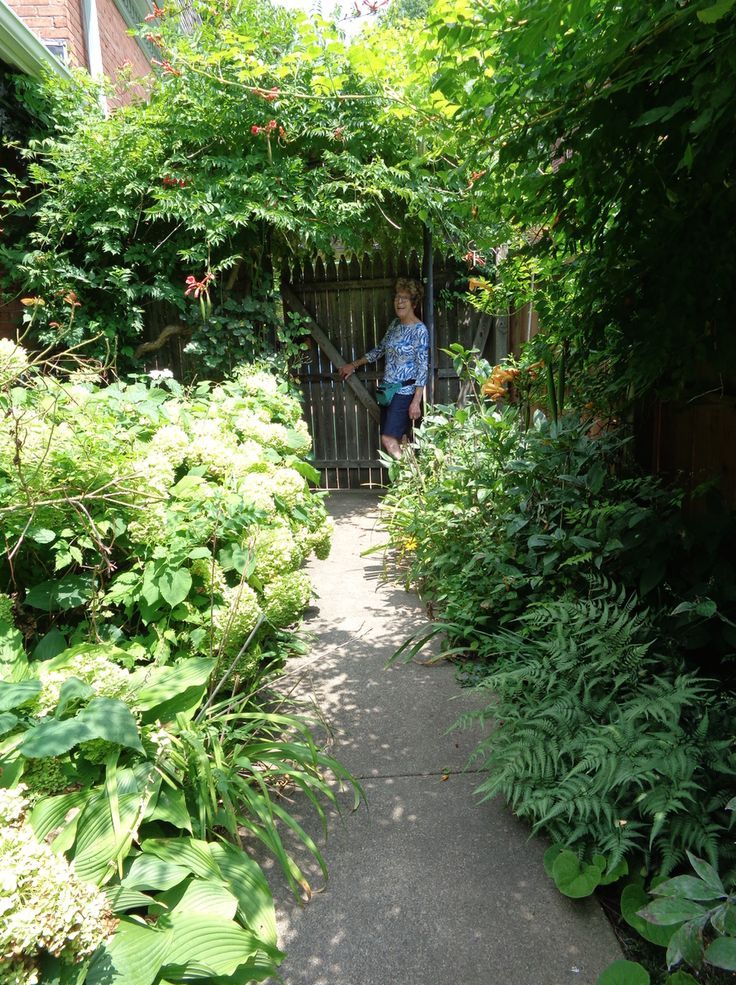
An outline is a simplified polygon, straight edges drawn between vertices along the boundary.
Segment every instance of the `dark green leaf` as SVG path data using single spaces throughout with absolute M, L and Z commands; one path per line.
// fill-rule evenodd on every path
M 552 866 L 552 876 L 557 887 L 561 893 L 572 898 L 581 898 L 591 895 L 600 882 L 601 872 L 598 866 L 582 863 L 573 852 L 566 850 L 558 855 Z
M 22 706 L 33 700 L 41 691 L 41 682 L 35 678 L 15 683 L 0 680 L 0 711 L 8 711 Z
M 86 604 L 93 596 L 95 589 L 95 580 L 91 576 L 81 575 L 69 575 L 63 578 L 39 583 L 29 590 L 24 601 L 26 605 L 48 612 L 70 610 Z
M 640 963 L 621 959 L 610 964 L 597 979 L 596 985 L 650 985 L 650 976 Z
M 173 608 L 187 598 L 192 586 L 192 575 L 185 567 L 174 571 L 166 570 L 157 578 L 157 586 L 163 599 Z
M 727 938 L 723 937 L 715 940 L 708 947 L 705 952 L 705 958 L 707 962 L 721 968 L 731 971 L 736 971 L 736 938 Z

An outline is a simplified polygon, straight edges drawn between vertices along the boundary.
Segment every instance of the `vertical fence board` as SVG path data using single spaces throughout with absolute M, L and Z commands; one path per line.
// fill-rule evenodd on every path
M 318 258 L 293 265 L 289 274 L 291 287 L 339 352 L 348 361 L 362 356 L 380 341 L 394 316 L 393 285 L 396 276 L 420 277 L 420 258 L 413 251 L 409 256 L 395 257 L 376 253 L 348 260 L 343 257 L 336 263 Z M 377 422 L 366 407 L 357 400 L 351 389 L 340 383 L 336 368 L 316 344 L 312 344 L 301 371 L 305 413 L 313 437 L 314 459 L 326 488 L 356 487 L 363 484 L 382 485 L 387 480 L 379 459 L 380 439 Z M 470 317 L 464 306 L 454 300 L 436 308 L 436 402 L 453 402 L 460 388 L 449 357 L 441 351 L 457 340 L 469 348 L 478 323 L 477 312 Z M 359 372 L 371 394 L 382 371 L 382 365 L 370 364 Z M 457 276 L 443 264 L 438 266 L 436 285 L 454 288 Z

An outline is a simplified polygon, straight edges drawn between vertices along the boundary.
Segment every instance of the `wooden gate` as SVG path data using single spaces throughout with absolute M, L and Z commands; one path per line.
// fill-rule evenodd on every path
M 313 441 L 314 466 L 321 471 L 323 487 L 330 489 L 385 485 L 386 476 L 379 457 L 379 410 L 374 398 L 375 386 L 382 373 L 382 364 L 368 364 L 344 384 L 339 378 L 338 367 L 363 355 L 380 341 L 393 317 L 393 282 L 398 275 L 419 278 L 420 263 L 415 255 L 397 260 L 376 255 L 350 259 L 308 262 L 283 270 L 281 282 L 285 313 L 292 312 L 304 319 L 310 330 L 309 347 L 299 374 L 304 398 L 304 411 Z M 459 397 L 460 383 L 445 349 L 453 342 L 479 349 L 491 362 L 505 354 L 505 322 L 482 314 L 462 302 L 457 285 L 458 274 L 442 258 L 435 261 L 435 313 L 431 363 L 434 371 L 428 383 L 428 400 L 435 404 L 452 403 Z

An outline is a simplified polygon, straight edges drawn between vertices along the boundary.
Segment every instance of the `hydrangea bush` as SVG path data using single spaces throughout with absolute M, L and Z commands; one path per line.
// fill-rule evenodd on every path
M 332 529 L 319 496 L 310 491 L 308 481 L 317 475 L 303 458 L 310 444 L 299 403 L 285 384 L 266 368 L 247 366 L 221 385 L 203 383 L 188 392 L 167 375 L 104 386 L 87 372 L 62 381 L 34 371 L 22 349 L 15 347 L 5 360 L 16 375 L 1 397 L 5 412 L 0 423 L 0 485 L 3 490 L 2 520 L 9 548 L 0 560 L 0 588 L 13 594 L 18 612 L 44 658 L 81 642 L 109 641 L 132 654 L 152 653 L 158 662 L 188 655 L 237 652 L 263 612 L 260 638 L 297 620 L 311 593 L 287 577 L 298 571 L 311 553 L 326 557 Z
M 150 980 L 193 974 L 205 983 L 258 980 L 274 975 L 279 962 L 272 897 L 262 871 L 243 849 L 238 833 L 245 829 L 275 853 L 296 893 L 306 878 L 280 839 L 279 824 L 295 827 L 277 796 L 288 774 L 316 805 L 318 797 L 337 803 L 324 771 L 351 782 L 341 765 L 322 753 L 302 720 L 257 703 L 270 669 L 295 645 L 292 629 L 313 595 L 303 564 L 311 553 L 326 556 L 332 529 L 320 497 L 308 489 L 316 474 L 303 457 L 310 444 L 297 401 L 277 377 L 263 368 L 245 367 L 230 381 L 186 391 L 167 375 L 108 384 L 88 372 L 43 376 L 18 346 L 0 348 L 0 519 L 5 536 L 0 578 L 0 985 L 32 985 L 43 980 L 137 985 L 141 966 Z M 325 872 L 320 850 L 305 834 L 305 845 Z M 222 842 L 225 830 L 238 845 Z

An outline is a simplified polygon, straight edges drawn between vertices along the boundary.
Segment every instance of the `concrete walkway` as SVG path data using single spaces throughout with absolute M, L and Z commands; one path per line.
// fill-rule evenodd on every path
M 272 868 L 269 874 L 277 901 L 280 944 L 288 953 L 281 970 L 285 985 L 594 985 L 601 970 L 622 954 L 603 914 L 593 900 L 574 902 L 560 896 L 541 866 L 545 846 L 497 800 L 478 805 L 474 792 L 480 776 L 464 769 L 479 733 L 446 731 L 479 697 L 455 685 L 453 667 L 443 662 L 426 668 L 413 663 L 385 667 L 387 660 L 408 635 L 427 624 L 417 597 L 381 580 L 381 554 L 362 558 L 360 553 L 386 539 L 377 525 L 377 494 L 355 491 L 332 494 L 327 503 L 337 526 L 331 557 L 310 569 L 320 598 L 306 628 L 316 636 L 311 656 L 286 668 L 300 683 L 296 694 L 317 705 L 334 733 L 330 751 L 364 784 L 369 806 L 331 818 L 325 851 L 330 882 L 304 907 L 295 902 Z M 305 811 L 304 820 L 315 835 L 321 828 Z M 321 887 L 319 872 L 309 867 L 315 889 Z

